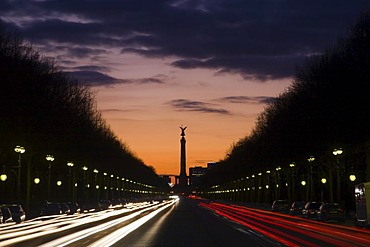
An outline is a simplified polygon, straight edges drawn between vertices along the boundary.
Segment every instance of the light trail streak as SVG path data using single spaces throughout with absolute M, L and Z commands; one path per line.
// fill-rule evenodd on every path
M 275 240 L 288 246 L 296 247 L 303 246 L 320 247 L 318 246 L 308 242 L 285 233 L 274 228 L 267 227 L 264 225 L 255 221 L 250 220 L 243 218 L 238 215 L 224 210 L 217 207 L 213 207 L 217 209 L 217 214 L 218 214 L 236 222 L 242 225 L 250 228 L 262 234 Z M 292 239 L 296 241 L 294 242 L 290 241 L 287 239 Z M 212 206 L 208 207 L 212 209 Z M 298 244 L 294 243 L 296 242 L 300 243 Z
M 148 221 L 160 212 L 165 209 L 171 206 L 179 201 L 179 199 L 176 199 L 169 204 L 153 212 L 126 226 L 116 231 L 101 239 L 93 244 L 89 245 L 89 247 L 98 247 L 103 246 L 108 247 L 112 245 L 128 235 L 131 232 L 135 230 Z
M 0 247 L 6 246 L 41 237 L 63 231 L 86 224 L 106 219 L 107 218 L 125 213 L 130 212 L 137 209 L 148 207 L 149 203 L 141 203 L 129 209 L 124 209 L 112 211 L 103 211 L 96 213 L 92 213 L 85 215 L 81 217 L 81 215 L 76 215 L 76 217 L 67 217 L 67 220 L 63 220 L 63 218 L 58 216 L 54 219 L 51 219 L 46 222 L 39 221 L 39 224 L 35 224 L 33 228 L 30 228 L 28 224 L 24 223 L 16 225 L 17 229 L 8 228 L 7 231 L 1 231 L 0 236 Z M 153 204 L 150 208 L 157 206 L 158 205 Z M 26 228 L 19 228 L 19 226 L 23 226 Z
M 19 236 L 26 235 L 24 234 L 29 234 L 36 231 L 37 227 L 41 227 L 41 228 L 37 229 L 42 231 L 44 229 L 42 227 L 48 225 L 48 224 L 53 225 L 61 223 L 62 224 L 68 224 L 68 222 L 75 220 L 80 218 L 89 217 L 88 215 L 76 215 L 73 217 L 68 216 L 65 218 L 62 216 L 50 216 L 49 215 L 48 220 L 42 220 L 42 219 L 47 217 L 40 217 L 31 221 L 26 221 L 21 224 L 17 224 L 17 225 L 10 224 L 5 227 L 0 228 L 1 229 L 0 240 L 3 240 L 9 238 L 13 238 Z
M 317 234 L 312 234 L 311 231 L 315 233 L 320 233 L 322 236 L 321 240 L 325 240 L 325 241 L 339 245 L 344 242 L 337 242 L 335 239 L 333 242 L 333 237 L 334 235 L 338 238 L 351 242 L 362 243 L 369 247 L 370 243 L 370 240 L 368 236 L 369 232 L 361 229 L 356 229 L 343 226 L 329 225 L 327 223 L 319 222 L 315 221 L 315 224 L 312 224 L 312 220 L 302 219 L 298 221 L 305 222 L 305 224 L 299 223 L 294 223 L 286 218 L 297 220 L 297 217 L 292 216 L 284 215 L 284 217 L 279 217 L 276 213 L 270 212 L 266 212 L 271 216 L 265 216 L 262 214 L 254 213 L 250 209 L 236 206 L 228 206 L 220 204 L 224 207 L 226 207 L 234 211 L 236 208 L 245 216 L 249 216 L 252 214 L 260 218 L 265 218 L 264 223 L 271 223 L 271 219 L 275 219 L 274 220 L 284 224 L 284 227 L 288 227 L 287 225 L 293 226 L 293 230 L 298 227 L 303 230 L 306 230 L 303 232 L 313 237 L 317 236 Z M 295 231 L 299 231 L 298 229 Z
M 281 215 L 271 212 L 255 209 L 251 209 L 246 207 L 233 205 L 227 205 L 216 203 L 207 204 L 201 203 L 200 205 L 211 210 L 224 217 L 250 228 L 286 245 L 291 246 L 320 246 L 316 244 L 296 237 L 291 234 L 294 232 L 299 235 L 304 235 L 310 237 L 307 239 L 316 239 L 320 241 L 325 242 L 329 245 L 342 246 L 370 246 L 369 231 L 341 226 L 330 225 L 325 223 L 308 220 L 286 215 Z M 282 232 L 276 228 L 287 230 L 292 233 Z
M 302 234 L 315 238 L 317 238 L 317 234 L 312 234 L 314 233 L 308 231 L 304 231 L 295 227 L 295 225 L 292 225 L 292 222 L 282 220 L 278 217 L 266 216 L 251 213 L 251 212 L 246 213 L 245 210 L 242 213 L 240 210 L 237 212 L 241 214 L 236 214 L 231 211 L 228 211 L 229 213 L 238 219 L 242 222 L 248 222 L 257 226 L 270 232 L 270 237 L 273 237 L 272 233 L 273 233 L 280 238 L 283 236 L 287 239 L 291 239 L 300 245 L 308 246 L 312 246 L 312 247 L 316 246 L 320 246 L 307 241 L 276 229 L 271 226 L 277 226 L 279 230 L 283 228 L 292 231 L 299 232 Z M 330 238 L 323 237 L 320 239 L 327 242 L 331 242 L 337 245 L 341 244 L 341 242 L 334 240 Z M 229 207 L 224 205 L 223 206 L 229 210 L 233 210 L 233 207 Z M 296 244 L 290 241 L 289 246 L 296 246 Z M 259 223 L 258 221 L 262 222 L 264 223 Z M 288 240 L 283 240 L 286 241 Z
M 110 221 L 106 223 L 77 232 L 57 239 L 44 244 L 39 246 L 40 247 L 56 247 L 54 246 L 62 247 L 66 246 L 80 240 L 90 236 L 97 233 L 105 230 L 115 226 L 123 222 L 136 217 L 143 213 L 144 212 L 151 210 L 155 207 L 159 206 L 157 205 L 153 205 L 152 207 L 146 208 L 143 209 L 139 211 L 115 220 Z M 132 227 L 136 221 L 132 223 L 127 226 L 128 228 L 131 224 Z M 167 205 L 160 208 L 161 209 L 168 206 L 168 202 Z M 143 218 L 145 218 L 145 216 L 141 218 L 140 217 L 139 221 Z M 126 227 L 124 227 L 121 229 L 125 229 Z M 159 210 L 159 209 L 155 211 L 155 212 Z M 105 246 L 107 245 L 102 245 Z

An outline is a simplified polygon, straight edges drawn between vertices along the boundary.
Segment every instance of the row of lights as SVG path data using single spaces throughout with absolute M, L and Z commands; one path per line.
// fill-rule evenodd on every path
M 334 149 L 332 153 L 336 156 L 339 155 L 340 155 L 344 152 L 343 151 L 340 147 L 339 149 Z M 357 179 L 356 176 L 357 175 L 351 174 L 349 175 L 349 179 L 352 183 L 353 182 Z M 306 160 L 311 163 L 312 162 L 316 159 L 315 158 L 314 156 L 311 156 Z M 322 184 L 326 184 L 327 180 L 326 178 L 322 178 L 321 181 Z M 218 193 L 227 192 L 233 192 L 236 190 L 229 190 L 225 191 L 218 191 Z M 302 180 L 301 183 L 302 186 L 304 186 L 308 183 L 304 180 Z M 294 168 L 295 167 L 295 163 L 291 163 L 288 165 L 292 168 Z M 277 171 L 277 172 L 281 170 L 281 167 L 279 166 L 274 169 Z M 272 171 L 268 170 L 267 169 L 266 174 L 270 174 L 271 172 Z M 212 188 L 216 188 L 220 186 L 221 185 L 214 185 L 216 186 L 212 186 Z M 257 174 L 260 176 L 262 175 L 262 172 L 261 172 Z M 266 185 L 266 189 L 268 189 L 270 185 Z M 255 178 L 255 175 L 254 174 L 250 177 Z M 245 179 L 249 179 L 248 175 Z M 258 189 L 262 189 L 261 185 Z M 276 184 L 276 188 L 277 187 L 280 185 Z M 250 190 L 250 188 L 247 188 L 247 190 Z M 254 190 L 255 188 L 253 187 L 252 189 Z M 244 187 L 244 191 L 246 190 Z M 285 185 L 288 186 L 288 184 Z
M 18 181 L 20 178 L 21 158 L 21 154 L 25 153 L 25 151 L 26 151 L 24 147 L 17 145 L 14 150 L 19 154 L 18 166 L 19 170 L 17 177 Z M 51 168 L 51 164 L 55 159 L 53 155 L 48 154 L 47 156 L 46 154 L 46 160 L 49 161 L 49 180 L 50 182 Z M 122 181 L 124 181 L 140 185 L 141 186 L 148 188 L 154 188 L 154 186 L 148 185 L 133 181 L 128 179 L 122 178 Z M 4 182 L 5 181 L 7 180 L 7 174 L 6 176 L 4 169 L 1 175 L 0 173 L 0 181 Z M 74 165 L 74 162 L 67 161 L 67 166 L 71 168 L 71 170 Z M 35 184 L 39 184 L 41 182 L 40 178 L 35 178 L 34 181 Z M 85 172 L 89 169 L 88 168 L 87 166 L 83 166 L 82 168 Z M 96 168 L 92 171 L 96 174 L 100 173 L 99 172 Z M 57 185 L 60 186 L 62 185 L 62 181 L 57 181 Z M 108 174 L 104 172 L 102 175 L 107 176 Z M 114 174 L 109 177 L 114 178 Z M 117 177 L 117 180 L 119 180 L 119 177 Z M 75 187 L 77 187 L 77 184 L 75 184 Z M 50 188 L 50 183 L 49 186 Z

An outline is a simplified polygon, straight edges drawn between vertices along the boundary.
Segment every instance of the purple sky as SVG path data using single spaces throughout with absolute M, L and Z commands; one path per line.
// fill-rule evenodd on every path
M 70 73 L 95 91 L 99 109 L 116 134 L 148 165 L 154 166 L 159 174 L 179 172 L 179 153 L 180 125 L 187 126 L 187 166 L 205 166 L 207 162 L 222 159 L 230 147 L 239 139 L 249 134 L 258 116 L 268 101 L 276 97 L 289 86 L 297 67 L 305 58 L 322 52 L 342 36 L 365 8 L 369 7 L 370 1 L 295 1 L 273 0 L 268 1 L 224 0 L 188 0 L 178 1 L 146 0 L 98 1 L 68 0 L 57 1 L 39 0 L 7 1 L 1 0 L 0 5 L 0 23 L 8 29 L 16 32 L 47 56 L 53 57 L 59 66 Z

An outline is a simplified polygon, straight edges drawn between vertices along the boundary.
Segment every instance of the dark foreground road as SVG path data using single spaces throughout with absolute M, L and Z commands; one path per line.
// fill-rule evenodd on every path
M 161 213 L 114 245 L 115 246 L 146 247 L 218 247 L 261 246 L 274 246 L 270 241 L 261 239 L 250 232 L 233 223 L 213 214 L 211 211 L 199 206 L 199 200 L 194 200 L 186 198 L 180 198 L 179 202 Z
M 366 247 L 370 246 L 370 237 L 368 229 L 361 229 L 351 226 L 346 226 L 330 222 L 322 222 L 284 214 L 239 205 L 215 202 L 210 202 L 197 198 L 184 198 L 179 199 L 171 199 L 160 201 L 150 201 L 128 204 L 121 208 L 80 214 L 47 216 L 28 220 L 20 224 L 10 223 L 0 225 L 0 247 L 27 247 L 31 246 L 48 247 L 106 247 L 113 246 L 146 247 L 233 247 L 245 246 L 252 247 L 267 247 L 284 246 L 299 247 L 303 246 L 316 247 L 334 247 L 338 246 L 343 247 L 351 246 Z

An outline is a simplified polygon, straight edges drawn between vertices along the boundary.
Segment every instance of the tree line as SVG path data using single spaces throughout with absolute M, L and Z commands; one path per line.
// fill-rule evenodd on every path
M 17 34 L 7 31 L 4 27 L 0 27 L 0 169 L 17 164 L 17 154 L 13 151 L 16 144 L 26 147 L 25 159 L 36 169 L 46 169 L 45 162 L 45 154 L 53 154 L 55 158 L 53 169 L 65 169 L 66 161 L 72 161 L 77 164 L 86 165 L 108 173 L 132 179 L 136 181 L 157 186 L 162 184 L 154 169 L 144 164 L 142 160 L 134 155 L 125 143 L 119 140 L 102 117 L 101 113 L 97 108 L 94 94 L 89 87 L 83 85 L 63 72 L 53 60 L 45 57 L 28 43 L 21 39 Z
M 346 163 L 354 167 L 360 175 L 358 181 L 370 181 L 368 167 L 370 167 L 370 130 L 369 126 L 370 96 L 370 12 L 365 10 L 349 29 L 344 38 L 339 38 L 336 44 L 328 48 L 321 54 L 308 57 L 304 63 L 299 67 L 290 87 L 268 104 L 258 118 L 255 126 L 250 135 L 239 140 L 230 150 L 217 168 L 211 170 L 205 177 L 205 184 L 210 185 L 223 183 L 267 169 L 273 169 L 277 166 L 293 162 L 306 161 L 309 156 L 314 156 L 321 161 L 321 166 L 330 161 L 328 157 L 333 149 L 340 147 L 344 150 L 343 157 Z

